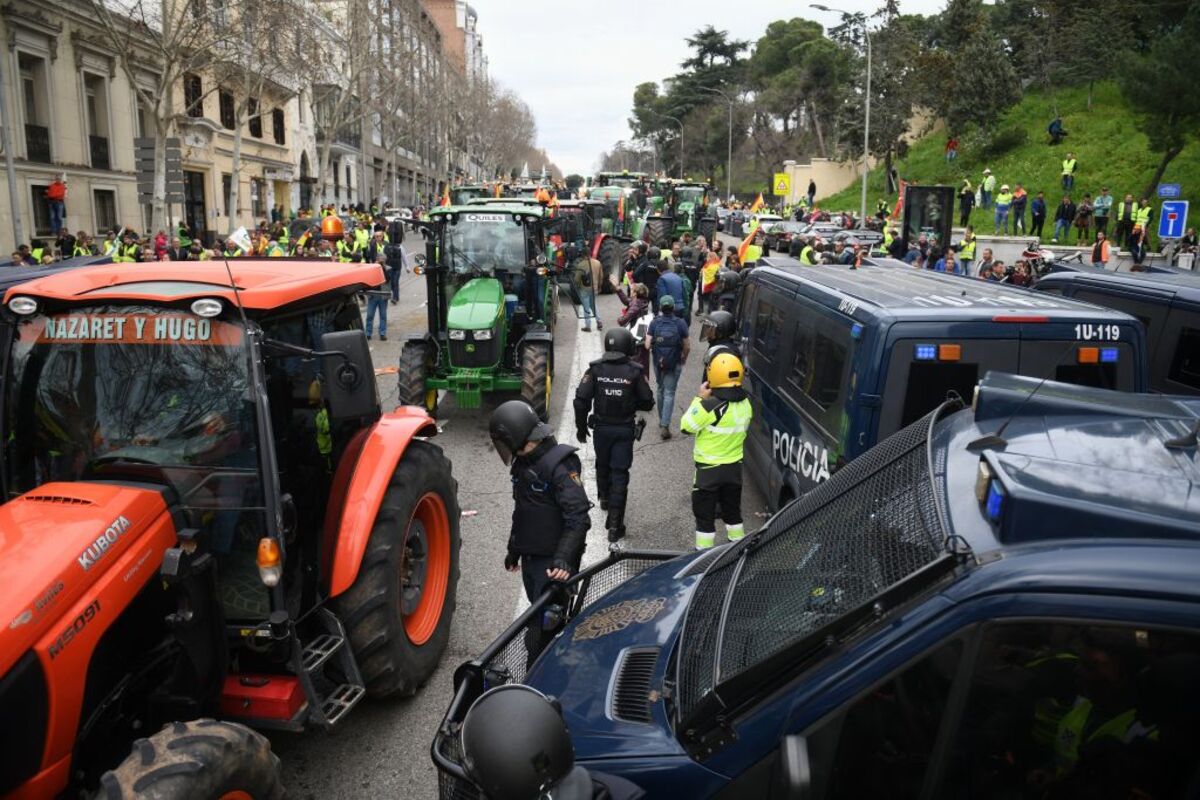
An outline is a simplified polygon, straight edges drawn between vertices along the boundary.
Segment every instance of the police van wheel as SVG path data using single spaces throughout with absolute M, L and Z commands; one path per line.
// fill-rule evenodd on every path
M 436 444 L 415 440 L 410 442 L 392 476 L 377 514 L 355 583 L 335 601 L 370 697 L 412 696 L 432 675 L 447 645 L 459 579 L 460 513 L 450 462 Z
M 522 350 L 521 360 L 522 380 L 521 396 L 527 401 L 543 422 L 548 421 L 551 387 L 551 350 L 548 342 L 534 342 L 525 345 Z
M 432 364 L 432 346 L 427 342 L 410 342 L 403 345 L 398 364 L 398 400 L 400 404 L 420 406 L 433 416 L 437 414 L 437 390 L 427 390 L 425 383 Z
M 596 289 L 601 294 L 610 294 L 614 291 L 610 279 L 619 282 L 621 265 L 621 247 L 616 240 L 606 237 L 599 248 L 598 259 L 602 266 L 602 285 Z
M 269 742 L 264 736 L 241 725 L 209 719 L 170 723 L 151 737 L 137 740 L 130 755 L 116 769 L 102 774 L 98 797 L 126 800 L 225 800 L 229 798 L 267 800 L 283 797 L 284 792 L 279 772 L 279 760 L 271 751 Z

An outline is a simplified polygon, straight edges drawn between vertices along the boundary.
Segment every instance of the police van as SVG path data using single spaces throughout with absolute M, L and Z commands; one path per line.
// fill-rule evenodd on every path
M 1035 287 L 1038 291 L 1096 304 L 1127 313 L 1138 319 L 1145 329 L 1149 364 L 1149 387 L 1152 391 L 1175 394 L 1200 395 L 1200 275 L 1184 272 L 1128 273 L 1091 270 L 1071 272 L 1056 272 L 1042 278 Z
M 1088 386 L 1136 392 L 1147 391 L 1145 335 L 1137 320 L 1121 312 L 1015 287 L 912 268 L 891 258 L 866 259 L 858 269 L 848 266 L 795 267 L 790 260 L 766 258 L 744 279 L 737 317 L 755 415 L 746 444 L 746 462 L 773 509 L 826 480 L 838 467 L 937 406 L 952 392 L 969 402 L 978 381 L 990 370 Z

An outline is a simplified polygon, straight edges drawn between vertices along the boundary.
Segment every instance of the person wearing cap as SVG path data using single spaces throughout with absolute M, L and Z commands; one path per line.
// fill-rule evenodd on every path
M 1008 217 L 1013 201 L 1013 196 L 1008 185 L 1005 184 L 1000 187 L 1000 191 L 995 200 L 995 209 L 994 216 L 995 224 L 994 235 L 1007 234 L 1008 230 Z
M 497 407 L 489 421 L 489 437 L 505 465 L 509 466 L 512 477 L 514 508 L 504 564 L 509 572 L 521 572 L 527 598 L 533 603 L 553 581 L 564 581 L 578 571 L 590 525 L 589 512 L 591 506 L 581 477 L 582 469 L 576 448 L 556 441 L 549 426 L 540 420 L 530 405 L 522 400 L 510 400 Z
M 742 466 L 745 439 L 753 416 L 751 402 L 743 387 L 744 370 L 740 357 L 724 351 L 714 356 L 707 366 L 705 379 L 681 421 L 682 433 L 695 436 L 693 452 L 695 473 L 691 496 L 695 520 L 695 549 L 700 550 L 711 548 L 715 543 L 717 506 L 730 542 L 740 541 L 745 534 L 741 512 Z
M 995 190 L 997 182 L 989 167 L 984 169 L 980 187 L 981 200 L 980 207 L 984 209 L 991 209 L 992 197 Z

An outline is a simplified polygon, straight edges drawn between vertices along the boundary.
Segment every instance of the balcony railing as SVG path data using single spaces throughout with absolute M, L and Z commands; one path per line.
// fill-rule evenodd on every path
M 361 137 L 360 132 L 351 129 L 341 128 L 336 133 L 333 138 L 334 144 L 339 144 L 356 149 L 360 149 L 361 145 Z M 318 129 L 316 133 L 316 137 L 318 141 L 324 141 L 329 132 L 324 129 Z
M 106 170 L 110 169 L 109 144 L 107 137 L 89 135 L 90 159 L 91 166 L 95 169 L 102 169 Z
M 47 127 L 38 125 L 26 124 L 25 129 L 27 156 L 30 161 L 45 163 L 51 163 L 50 135 Z

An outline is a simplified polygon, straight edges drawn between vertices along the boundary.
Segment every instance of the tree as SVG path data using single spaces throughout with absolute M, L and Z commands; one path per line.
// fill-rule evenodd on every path
M 1200 36 L 1200 9 L 1193 7 L 1177 26 L 1162 36 L 1142 55 L 1123 57 L 1118 79 L 1122 93 L 1135 115 L 1135 125 L 1147 136 L 1151 150 L 1162 155 L 1157 167 L 1143 192 L 1143 196 L 1150 197 L 1172 161 L 1189 141 L 1195 138 L 1200 127 L 1200 92 L 1196 88 L 1200 83 L 1200 59 L 1196 58 L 1193 45 Z

